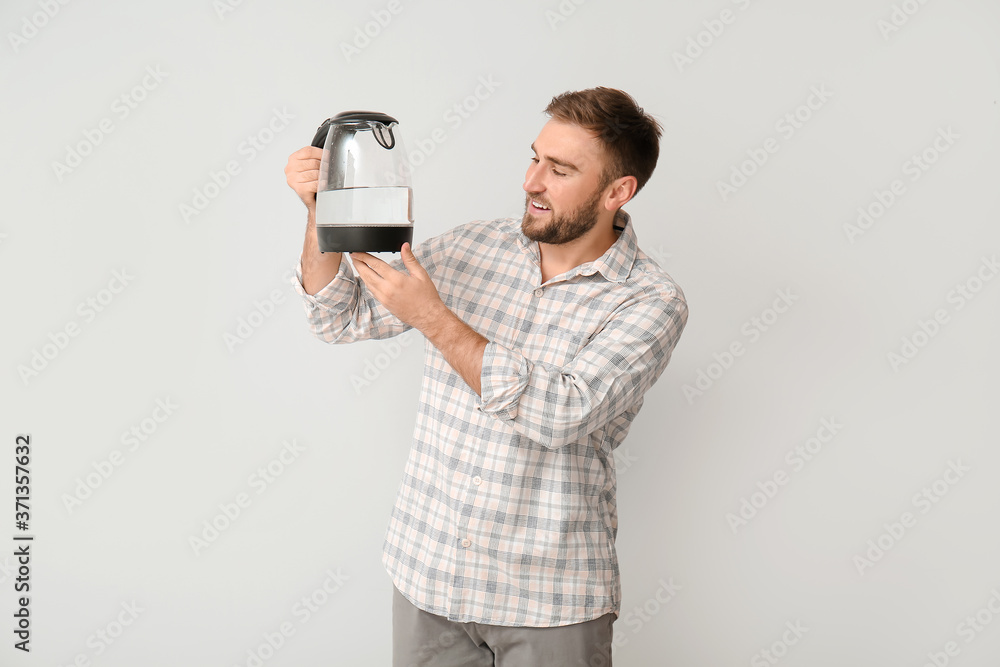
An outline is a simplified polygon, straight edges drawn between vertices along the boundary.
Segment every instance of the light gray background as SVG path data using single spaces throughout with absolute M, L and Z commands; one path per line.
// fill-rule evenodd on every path
M 2 665 L 243 665 L 284 622 L 295 631 L 264 665 L 387 665 L 390 657 L 390 582 L 379 561 L 382 537 L 407 452 L 421 369 L 422 339 L 332 347 L 311 339 L 286 275 L 298 257 L 306 215 L 281 172 L 290 153 L 309 142 L 318 123 L 343 109 L 370 108 L 395 114 L 411 152 L 441 127 L 445 138 L 414 172 L 417 241 L 469 220 L 521 214 L 523 175 L 552 94 L 601 84 L 629 90 L 665 127 L 659 168 L 630 206 L 640 242 L 687 291 L 691 319 L 668 370 L 651 392 L 620 454 L 618 551 L 623 572 L 624 614 L 616 625 L 616 665 L 770 665 L 758 652 L 775 646 L 782 665 L 922 665 L 954 640 L 960 667 L 998 664 L 1000 621 L 986 604 L 1000 588 L 996 422 L 1000 280 L 975 284 L 983 259 L 998 256 L 998 77 L 1000 10 L 993 0 L 901 1 L 915 14 L 887 36 L 878 27 L 894 13 L 893 1 L 536 2 L 470 3 L 399 0 L 400 11 L 350 60 L 342 51 L 389 3 L 243 2 L 222 13 L 212 1 L 67 3 L 47 19 L 38 2 L 15 0 L 0 8 L 3 142 L 0 278 L 3 293 L 0 498 L 12 505 L 14 437 L 32 436 L 32 655 L 23 657 L 13 644 L 13 507 L 1 532 Z M 716 186 L 771 136 L 781 148 L 725 202 Z M 907 189 L 881 218 L 852 243 L 843 229 L 898 178 Z M 210 545 L 196 554 L 189 541 L 242 492 L 252 501 Z M 911 181 L 903 165 L 949 127 L 959 137 L 918 181 Z M 179 211 L 232 159 L 241 171 L 188 223 Z M 735 534 L 726 518 L 780 470 L 789 477 Z M 893 368 L 889 359 L 941 308 L 949 318 L 911 361 Z M 784 457 L 816 434 L 824 417 L 844 426 L 800 471 Z M 916 519 L 882 558 L 860 572 L 855 562 L 906 511 Z M 787 140 L 774 125 L 807 101 L 814 86 L 833 95 Z M 59 179 L 55 166 L 107 117 L 114 126 L 74 170 Z M 262 493 L 250 477 L 293 440 L 304 449 Z M 117 450 L 122 464 L 71 512 L 64 500 Z M 81 328 L 35 377 L 18 372 L 71 322 Z M 276 110 L 295 116 L 250 162 L 240 143 L 268 127 Z M 931 506 L 912 499 L 958 461 L 969 469 Z M 755 341 L 743 327 L 771 307 L 781 289 L 797 298 Z M 279 302 L 245 342 L 229 346 L 226 339 L 277 289 Z M 149 67 L 165 76 L 124 119 L 112 104 L 142 83 Z M 96 641 L 132 602 L 143 611 L 109 645 Z M 154 431 L 132 452 L 121 434 L 143 424 Z M 970 280 L 980 291 L 959 310 L 951 291 Z M 702 396 L 685 397 L 701 370 L 717 376 Z M 305 621 L 294 605 L 312 594 L 325 603 Z M 674 59 L 700 37 L 704 52 L 683 68 Z M 726 9 L 735 20 L 714 38 L 705 25 Z M 101 313 L 88 322 L 78 304 L 111 296 Z M 161 424 L 151 421 L 158 398 L 179 406 Z M 103 292 L 117 270 L 134 277 L 120 293 Z M 723 370 L 717 360 L 737 341 L 745 351 Z M 782 651 L 787 622 L 808 630 Z M 456 126 L 447 113 L 457 104 L 476 108 Z M 965 618 L 989 622 L 969 638 Z M 482 76 L 496 89 L 473 99 Z

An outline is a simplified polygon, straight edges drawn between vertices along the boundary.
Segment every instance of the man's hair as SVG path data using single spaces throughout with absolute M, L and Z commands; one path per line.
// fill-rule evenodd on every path
M 554 120 L 577 125 L 596 134 L 608 158 L 608 163 L 605 168 L 602 185 L 606 185 L 618 178 L 630 175 L 637 179 L 637 193 L 647 183 L 655 168 L 659 151 L 659 141 L 662 131 L 661 124 L 640 108 L 631 96 L 620 90 L 603 87 L 564 93 L 554 97 L 544 111 Z

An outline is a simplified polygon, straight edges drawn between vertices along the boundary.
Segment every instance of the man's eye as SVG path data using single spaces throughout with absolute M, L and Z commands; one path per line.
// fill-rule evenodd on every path
M 566 174 L 555 169 L 552 170 L 553 174 L 554 174 L 558 176 L 565 176 Z
M 539 161 L 540 160 L 536 157 L 532 157 L 531 160 L 533 163 L 537 164 Z

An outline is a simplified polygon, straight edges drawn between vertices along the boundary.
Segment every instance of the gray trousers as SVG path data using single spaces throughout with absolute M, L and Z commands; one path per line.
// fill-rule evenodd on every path
M 538 628 L 530 627 L 511 627 L 465 622 L 455 622 L 417 608 L 393 586 L 393 667 L 611 667 L 612 626 L 616 617 L 612 612 L 590 621 L 564 626 Z

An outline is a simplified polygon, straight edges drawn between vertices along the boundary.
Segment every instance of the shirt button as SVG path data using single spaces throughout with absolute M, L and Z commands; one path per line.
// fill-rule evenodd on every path
M 472 480 L 474 484 L 478 486 L 482 483 L 482 479 L 481 477 L 477 475 Z
M 468 548 L 471 544 L 471 540 L 467 539 L 469 538 L 463 538 L 461 542 L 462 546 Z
M 541 297 L 543 294 L 543 290 L 540 288 L 539 288 L 534 291 L 534 295 L 537 297 Z

